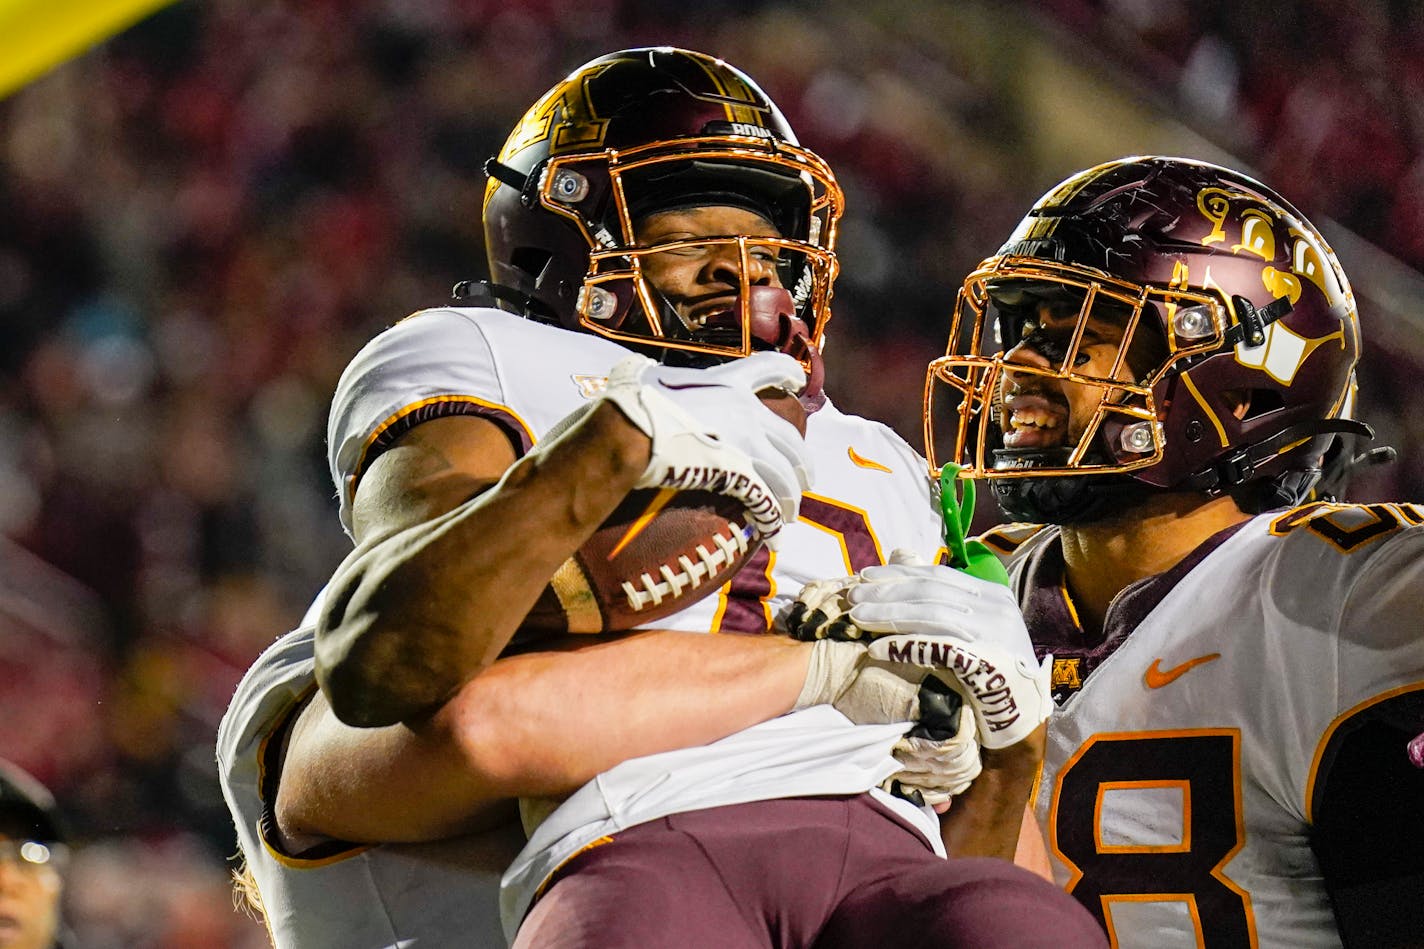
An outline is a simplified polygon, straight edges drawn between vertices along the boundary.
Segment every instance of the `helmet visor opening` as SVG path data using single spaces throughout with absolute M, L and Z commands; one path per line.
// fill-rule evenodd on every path
M 758 215 L 775 226 L 781 236 L 798 240 L 806 240 L 811 201 L 810 189 L 799 175 L 784 168 L 746 163 L 691 159 L 640 168 L 623 174 L 623 187 L 629 215 L 635 227 L 640 219 L 657 212 L 709 206 L 726 206 L 742 208 Z
M 589 330 L 624 343 L 657 345 L 704 354 L 717 360 L 743 356 L 762 349 L 797 352 L 805 343 L 818 348 L 823 323 L 816 315 L 825 311 L 834 274 L 834 258 L 812 253 L 804 243 L 772 237 L 736 236 L 706 236 L 663 241 L 623 251 L 594 252 L 581 301 L 580 319 Z M 714 287 L 685 281 L 687 271 L 701 272 L 707 266 L 718 266 L 723 273 Z
M 764 337 L 775 336 L 781 349 L 789 333 L 803 342 L 792 349 L 818 349 L 829 316 L 832 287 L 838 268 L 833 248 L 844 198 L 834 177 L 819 156 L 788 143 L 709 135 L 550 158 L 540 173 L 539 206 L 570 221 L 588 242 L 589 263 L 578 290 L 573 316 L 579 327 L 630 345 L 702 353 L 721 360 L 767 347 Z M 658 277 L 662 258 L 690 257 L 713 255 L 737 273 L 717 279 L 720 286 L 691 291 Z M 703 215 L 661 232 L 645 225 L 655 214 L 738 208 L 749 216 Z M 790 304 L 768 304 L 767 288 L 785 292 Z M 787 331 L 781 317 L 798 322 Z M 775 314 L 757 323 L 756 315 Z

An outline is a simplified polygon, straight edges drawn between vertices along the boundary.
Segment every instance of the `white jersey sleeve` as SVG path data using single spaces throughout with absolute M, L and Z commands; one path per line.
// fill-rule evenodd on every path
M 444 415 L 473 413 L 501 424 L 522 455 L 560 419 L 601 392 L 610 368 L 630 351 L 600 338 L 537 323 L 497 310 L 485 308 L 442 308 L 417 312 L 374 338 L 353 358 L 338 383 L 328 422 L 328 465 L 338 493 L 341 523 L 351 531 L 351 506 L 358 480 L 375 456 L 415 424 Z

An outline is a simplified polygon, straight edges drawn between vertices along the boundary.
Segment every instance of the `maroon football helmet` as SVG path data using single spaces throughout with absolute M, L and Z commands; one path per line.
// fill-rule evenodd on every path
M 1014 518 L 1059 523 L 1091 521 L 1120 508 L 1135 494 L 1165 489 L 1231 494 L 1249 512 L 1302 502 L 1320 478 L 1322 457 L 1337 435 L 1368 435 L 1368 427 L 1350 419 L 1360 341 L 1354 296 L 1335 256 L 1317 230 L 1281 196 L 1245 175 L 1201 161 L 1135 156 L 1075 174 L 1040 198 L 998 253 L 970 273 L 959 292 L 947 355 L 930 364 L 925 401 L 926 448 L 933 466 L 951 460 L 964 466 L 961 477 L 985 478 L 1005 511 Z M 1047 425 L 1026 438 L 1005 402 L 1006 383 L 1019 384 L 1037 377 L 1032 389 L 1061 393 L 1074 385 L 1091 394 L 1093 413 L 1084 430 L 1047 434 L 1058 422 L 1028 411 L 1026 425 Z M 1115 365 L 1104 375 L 1090 375 L 1083 350 L 1104 319 L 1122 329 Z M 1045 304 L 1078 314 L 1050 337 L 1034 320 Z M 1042 357 L 1033 367 L 1006 361 L 1005 354 L 1023 341 Z
M 484 224 L 494 294 L 508 307 L 533 317 L 647 349 L 699 354 L 700 359 L 725 359 L 768 347 L 789 351 L 819 374 L 819 350 L 837 270 L 834 247 L 844 197 L 827 164 L 799 144 L 781 112 L 748 76 L 718 59 L 685 50 L 664 47 L 621 51 L 588 62 L 550 90 L 526 113 L 488 169 Z M 734 245 L 741 259 L 742 291 L 738 295 L 739 319 L 724 319 L 707 326 L 686 326 L 642 275 L 644 257 L 696 243 Z M 780 239 L 733 235 L 639 247 L 633 225 L 644 213 L 698 205 L 730 205 L 755 211 L 778 227 Z M 781 290 L 748 287 L 749 254 L 761 251 L 773 244 Z

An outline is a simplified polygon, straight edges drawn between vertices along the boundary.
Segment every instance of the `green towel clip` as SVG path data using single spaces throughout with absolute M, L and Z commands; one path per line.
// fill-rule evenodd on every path
M 973 518 L 976 496 L 974 481 L 958 479 L 959 465 L 949 463 L 942 466 L 940 473 L 940 498 L 944 540 L 951 557 L 950 565 L 972 576 L 1009 586 L 1009 579 L 1003 564 L 990 549 L 978 540 L 965 540 Z

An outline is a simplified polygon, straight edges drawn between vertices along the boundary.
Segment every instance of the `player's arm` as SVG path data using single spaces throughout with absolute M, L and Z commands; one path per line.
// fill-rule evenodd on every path
M 1033 811 L 1030 800 L 1030 806 L 1025 809 L 1022 820 L 1013 862 L 1018 866 L 1036 874 L 1050 882 L 1054 881 L 1053 873 L 1044 830 Z
M 319 692 L 300 714 L 278 768 L 277 823 L 292 846 L 311 836 L 373 842 L 423 840 L 479 828 L 496 802 L 508 796 L 558 797 L 570 793 L 599 773 L 630 758 L 710 742 L 795 708 L 829 703 L 856 724 L 921 721 L 921 668 L 905 666 L 906 677 L 870 661 L 865 645 L 826 640 L 807 644 L 781 637 L 716 636 L 672 631 L 641 631 L 608 638 L 566 637 L 562 649 L 505 657 L 478 673 L 434 713 L 382 728 L 359 728 L 340 722 Z
M 310 836 L 374 842 L 426 840 L 481 828 L 500 799 L 510 797 L 558 797 L 569 794 L 600 773 L 630 758 L 709 743 L 795 708 L 829 703 L 853 722 L 864 724 L 918 721 L 921 671 L 905 679 L 870 661 L 862 645 L 829 641 L 808 644 L 773 636 L 720 636 L 670 631 L 641 631 L 601 640 L 569 636 L 562 649 L 501 658 L 470 681 L 432 715 L 381 728 L 357 728 L 340 722 L 318 691 L 292 727 L 280 768 L 276 806 L 277 825 L 293 845 Z
M 1047 727 L 1045 723 L 1014 745 L 997 749 L 981 749 L 982 769 L 969 788 L 955 797 L 952 806 L 940 816 L 941 834 L 947 853 L 957 856 L 986 856 L 1015 860 L 1025 822 L 1034 821 L 1029 810 L 1030 795 L 1043 758 Z
M 560 797 L 571 793 L 600 772 L 633 757 L 714 741 L 791 709 L 806 676 L 810 646 L 778 637 L 713 636 L 650 630 L 608 640 L 589 641 L 569 651 L 530 653 L 501 659 L 475 677 L 431 716 L 381 728 L 358 728 L 341 723 L 318 691 L 293 725 L 282 765 L 275 811 L 279 829 L 294 847 L 310 836 L 372 842 L 427 840 L 480 828 L 500 800 L 516 796 Z
M 362 726 L 386 725 L 428 714 L 499 656 L 555 572 L 634 487 L 661 485 L 686 470 L 717 472 L 721 489 L 741 502 L 752 524 L 769 536 L 794 514 L 808 477 L 803 442 L 793 426 L 764 407 L 755 394 L 766 388 L 794 391 L 805 382 L 799 363 L 783 354 L 764 353 L 705 370 L 672 369 L 632 356 L 615 366 L 604 394 L 589 410 L 568 418 L 565 430 L 517 460 L 501 429 L 486 420 L 458 416 L 418 424 L 370 464 L 356 489 L 352 520 L 358 547 L 338 568 L 328 589 L 316 631 L 316 677 L 340 720 Z
M 517 460 L 506 433 L 491 421 L 471 416 L 443 417 L 417 425 L 368 466 L 356 491 L 352 517 L 357 546 L 334 573 L 317 625 L 317 678 L 340 718 L 355 724 L 388 724 L 435 708 L 501 653 L 553 574 L 627 494 L 647 466 L 650 440 L 609 403 L 596 407 L 546 450 Z

